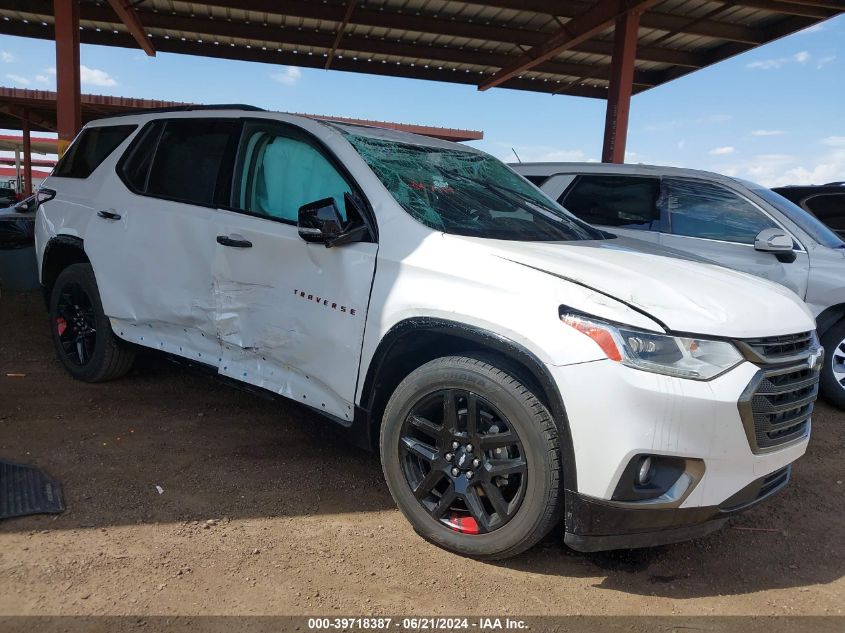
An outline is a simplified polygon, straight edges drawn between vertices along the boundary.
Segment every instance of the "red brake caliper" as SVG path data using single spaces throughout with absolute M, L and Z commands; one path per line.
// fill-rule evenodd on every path
M 450 523 L 454 531 L 456 532 L 468 534 L 479 534 L 479 529 L 476 520 L 472 517 L 463 517 L 453 513 L 451 517 Z
M 67 323 L 64 317 L 57 317 L 56 321 L 57 331 L 59 336 L 62 336 L 67 328 Z

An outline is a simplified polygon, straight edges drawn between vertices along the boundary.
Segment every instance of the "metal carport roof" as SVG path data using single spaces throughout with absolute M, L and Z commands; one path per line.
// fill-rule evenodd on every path
M 615 19 L 628 10 L 644 10 L 638 25 L 633 93 L 643 91 L 801 29 L 845 11 L 845 2 L 829 0 L 740 0 L 732 2 L 683 0 L 619 1 L 494 0 L 485 3 L 438 0 L 288 1 L 254 0 L 209 0 L 195 3 L 175 0 L 142 0 L 133 2 L 80 0 L 80 38 L 83 43 L 134 47 L 141 36 L 159 51 L 434 80 L 562 94 L 606 98 L 610 81 Z M 53 0 L 0 0 L 0 33 L 53 39 Z M 113 6 L 135 17 L 125 23 Z M 509 68 L 516 71 L 501 83 L 497 83 Z M 530 63 L 542 53 L 543 61 Z

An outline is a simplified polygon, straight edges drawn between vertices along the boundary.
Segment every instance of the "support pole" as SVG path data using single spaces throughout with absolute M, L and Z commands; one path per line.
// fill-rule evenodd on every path
M 78 0 L 54 0 L 57 85 L 57 107 L 58 153 L 60 158 L 81 127 L 80 43 L 79 34 L 79 7 Z
M 635 65 L 639 23 L 641 11 L 631 11 L 620 16 L 616 21 L 614 35 L 614 45 L 611 68 L 602 156 L 602 161 L 608 163 L 624 163 L 628 123 Z
M 32 193 L 32 162 L 31 139 L 31 129 L 28 110 L 24 110 L 22 122 L 24 162 L 24 187 L 23 191 L 24 197 L 29 197 Z
M 20 193 L 22 191 L 21 182 L 21 155 L 20 148 L 16 147 L 15 152 L 15 187 L 16 193 Z

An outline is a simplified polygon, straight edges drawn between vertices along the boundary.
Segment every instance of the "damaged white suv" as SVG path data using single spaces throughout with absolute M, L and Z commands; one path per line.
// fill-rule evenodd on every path
M 67 370 L 83 381 L 104 381 L 125 374 L 139 345 L 202 364 L 225 376 L 300 402 L 342 425 L 363 446 L 380 449 L 386 481 L 400 509 L 423 538 L 456 552 L 481 558 L 509 557 L 533 545 L 561 521 L 566 543 L 579 551 L 648 546 L 700 536 L 720 527 L 728 516 L 764 499 L 787 484 L 791 465 L 806 450 L 821 354 L 810 312 L 790 290 L 742 273 L 629 249 L 625 241 L 574 218 L 499 161 L 469 147 L 389 130 L 329 123 L 244 107 L 153 112 L 96 121 L 85 128 L 41 188 L 36 241 L 56 349 Z

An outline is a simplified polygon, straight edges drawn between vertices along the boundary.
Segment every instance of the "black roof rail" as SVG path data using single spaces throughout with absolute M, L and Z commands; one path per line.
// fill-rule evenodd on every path
M 210 104 L 206 105 L 200 104 L 186 104 L 184 105 L 139 109 L 110 115 L 109 118 L 127 116 L 131 116 L 141 114 L 150 114 L 174 112 L 228 110 L 257 111 L 262 112 L 267 111 L 259 107 L 246 104 Z

